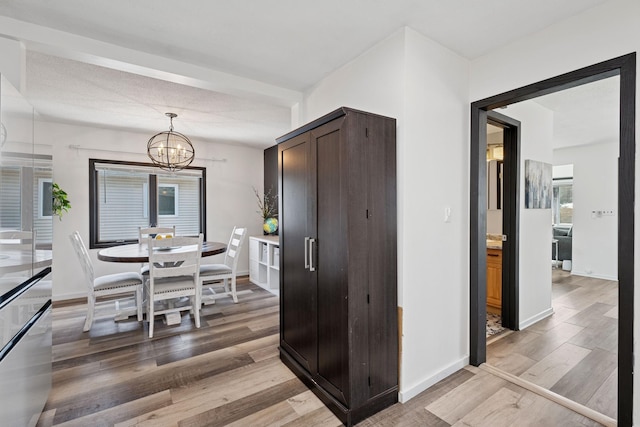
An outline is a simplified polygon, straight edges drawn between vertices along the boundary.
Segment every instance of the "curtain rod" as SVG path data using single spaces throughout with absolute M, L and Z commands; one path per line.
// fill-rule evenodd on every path
M 112 153 L 129 154 L 138 155 L 148 157 L 142 153 L 122 151 L 105 149 L 92 148 L 88 148 L 75 144 L 70 144 L 68 147 L 69 149 L 89 151 L 111 152 Z M 216 162 L 227 162 L 227 158 L 202 158 L 196 157 L 196 160 L 200 160 Z

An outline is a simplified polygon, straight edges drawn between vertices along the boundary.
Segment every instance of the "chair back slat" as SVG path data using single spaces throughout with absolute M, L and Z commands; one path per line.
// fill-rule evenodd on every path
M 171 227 L 139 227 L 138 239 L 138 243 L 141 244 L 147 241 L 147 239 L 151 234 L 153 238 L 156 234 L 169 234 L 173 237 L 176 237 L 175 226 Z
M 158 240 L 148 237 L 147 242 L 149 253 L 150 281 L 151 289 L 153 289 L 155 279 L 162 278 L 184 276 L 188 275 L 194 277 L 194 283 L 198 284 L 199 278 L 199 274 L 201 254 L 203 241 L 203 235 L 201 234 L 197 237 L 175 237 Z
M 234 227 L 226 250 L 224 264 L 226 265 L 234 271 L 236 267 L 238 260 L 238 256 L 245 240 L 247 232 L 246 228 L 240 227 Z

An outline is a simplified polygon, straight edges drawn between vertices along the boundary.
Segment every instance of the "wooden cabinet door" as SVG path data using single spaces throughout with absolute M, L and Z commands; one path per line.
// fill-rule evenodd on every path
M 317 185 L 317 243 L 314 249 L 314 264 L 317 277 L 318 343 L 318 365 L 315 380 L 327 391 L 344 404 L 348 406 L 349 363 L 348 344 L 349 321 L 348 316 L 348 262 L 347 219 L 348 189 L 346 184 L 347 178 L 344 172 L 347 167 L 346 151 L 343 146 L 341 128 L 344 119 L 337 119 L 311 131 L 311 143 L 317 157 L 316 173 Z
M 280 279 L 281 306 L 280 310 L 281 332 L 281 346 L 299 363 L 312 374 L 317 368 L 317 303 L 315 274 L 309 271 L 307 254 L 308 248 L 306 244 L 307 238 L 315 236 L 312 218 L 315 207 L 315 189 L 313 185 L 313 172 L 315 168 L 315 154 L 311 149 L 309 134 L 305 133 L 279 145 L 279 177 L 280 187 L 279 232 L 281 244 L 280 251 L 281 262 Z
M 502 255 L 500 250 L 494 249 L 487 249 L 487 305 L 500 310 L 502 305 L 501 299 L 502 289 Z

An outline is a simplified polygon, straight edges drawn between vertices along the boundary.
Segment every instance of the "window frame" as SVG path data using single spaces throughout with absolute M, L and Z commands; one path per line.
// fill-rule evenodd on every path
M 99 182 L 96 168 L 96 164 L 108 164 L 139 167 L 161 170 L 151 163 L 124 161 L 100 159 L 95 159 L 89 158 L 89 212 L 90 216 L 89 233 L 89 237 L 90 249 L 94 249 L 105 248 L 127 244 L 137 243 L 137 239 L 109 241 L 98 241 L 99 231 Z M 157 223 L 159 217 L 157 206 L 157 196 L 158 182 L 157 175 L 150 173 L 150 180 L 147 188 L 148 196 L 148 211 L 149 225 L 152 226 Z M 200 233 L 203 233 L 206 241 L 206 167 L 189 166 L 184 169 L 200 171 L 202 178 L 200 182 L 199 194 L 200 198 Z M 176 196 L 176 204 L 179 200 Z M 176 206 L 176 214 L 179 213 Z

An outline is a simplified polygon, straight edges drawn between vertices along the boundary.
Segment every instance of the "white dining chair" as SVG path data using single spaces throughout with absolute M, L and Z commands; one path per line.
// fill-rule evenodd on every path
M 159 240 L 148 237 L 149 263 L 149 279 L 146 283 L 148 300 L 147 316 L 149 323 L 149 338 L 153 337 L 155 315 L 160 314 L 178 313 L 185 310 L 190 310 L 194 317 L 196 327 L 200 328 L 200 306 L 199 275 L 200 263 L 203 240 L 203 235 L 201 234 L 197 237 L 176 237 Z M 189 305 L 172 304 L 171 302 L 182 297 L 187 297 L 191 300 Z M 164 303 L 164 307 L 160 307 L 160 303 Z M 155 308 L 157 302 L 159 307 Z
M 216 283 L 222 283 L 224 287 L 224 291 L 226 295 L 231 295 L 234 303 L 238 302 L 236 287 L 236 278 L 237 266 L 241 250 L 246 239 L 247 229 L 242 227 L 234 227 L 226 250 L 223 264 L 204 264 L 200 266 L 201 299 L 206 304 L 211 304 L 215 303 L 215 299 L 220 295 L 215 292 L 212 285 Z M 229 281 L 231 286 L 229 288 Z
M 175 226 L 170 227 L 138 227 L 138 244 L 140 245 L 147 242 L 148 237 L 152 237 L 154 238 L 159 234 L 165 236 L 169 235 L 172 237 L 176 236 Z M 142 263 L 140 272 L 143 276 L 143 280 L 148 278 L 149 270 L 148 264 Z
M 137 311 L 137 317 L 138 321 L 143 321 L 143 295 L 142 278 L 140 274 L 136 272 L 128 272 L 118 273 L 95 277 L 94 268 L 86 248 L 78 231 L 76 231 L 70 235 L 70 239 L 84 273 L 88 290 L 87 301 L 87 315 L 83 330 L 85 332 L 90 330 L 92 326 L 95 314 L 96 300 L 101 297 L 130 294 L 134 295 Z

